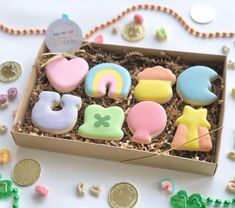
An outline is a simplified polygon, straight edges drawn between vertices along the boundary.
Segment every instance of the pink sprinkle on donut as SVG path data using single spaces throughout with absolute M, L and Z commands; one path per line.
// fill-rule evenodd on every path
M 39 195 L 43 196 L 47 196 L 49 191 L 47 188 L 41 185 L 37 185 L 35 188 L 35 193 L 36 191 Z
M 140 14 L 136 14 L 134 17 L 134 19 L 135 23 L 139 24 L 143 24 L 144 20 L 143 16 Z

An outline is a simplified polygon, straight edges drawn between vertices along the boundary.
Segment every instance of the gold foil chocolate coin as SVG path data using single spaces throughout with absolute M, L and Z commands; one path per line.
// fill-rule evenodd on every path
M 144 38 L 145 32 L 144 26 L 142 24 L 138 24 L 134 22 L 130 22 L 132 23 L 127 24 L 122 31 L 122 37 L 128 41 L 132 42 L 136 42 L 142 40 Z
M 8 61 L 0 65 L 0 80 L 4 82 L 10 82 L 14 81 L 19 78 L 20 74 L 21 76 L 22 69 L 21 65 L 19 63 L 12 61 Z
M 134 207 L 138 199 L 138 193 L 136 188 L 131 184 L 126 182 L 121 182 L 123 183 L 119 183 L 113 186 L 110 191 L 108 197 L 109 202 L 112 208 L 130 208 Z
M 41 168 L 39 163 L 36 161 L 32 159 L 26 159 L 19 161 L 14 167 L 12 173 L 12 178 L 15 183 L 20 186 L 27 186 L 31 185 L 37 181 L 39 177 L 41 172 Z

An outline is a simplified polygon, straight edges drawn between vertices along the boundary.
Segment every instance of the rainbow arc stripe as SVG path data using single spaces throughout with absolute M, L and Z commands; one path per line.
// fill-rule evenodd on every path
M 108 96 L 112 98 L 117 98 L 126 97 L 128 94 L 130 90 L 131 86 L 131 77 L 127 69 L 117 64 L 111 63 L 103 63 L 97 65 L 92 68 L 91 68 L 86 77 L 85 84 L 85 90 L 88 96 L 93 97 L 100 97 L 105 95 L 108 88 Z

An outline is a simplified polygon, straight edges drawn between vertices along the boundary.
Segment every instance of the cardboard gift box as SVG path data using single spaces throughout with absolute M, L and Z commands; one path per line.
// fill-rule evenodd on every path
M 12 130 L 12 135 L 16 144 L 22 146 L 26 147 L 46 150 L 91 157 L 111 160 L 128 163 L 151 166 L 190 172 L 213 176 L 215 174 L 218 164 L 218 159 L 221 140 L 221 130 L 215 133 L 217 134 L 215 150 L 215 154 L 212 162 L 203 161 L 179 156 L 163 154 L 159 156 L 157 152 L 153 152 L 107 145 L 99 143 L 92 143 L 84 141 L 65 139 L 59 138 L 58 136 L 54 137 L 50 136 L 41 136 L 20 131 L 16 127 L 20 124 L 24 123 L 24 118 L 30 102 L 31 95 L 36 83 L 37 75 L 36 64 L 35 64 L 30 75 L 29 80 L 15 118 Z M 165 51 L 146 48 L 142 48 L 104 44 L 98 44 L 92 43 L 92 47 L 100 48 L 106 51 L 111 52 L 126 50 L 131 51 L 136 51 L 140 52 L 146 56 L 162 57 L 163 53 L 170 57 L 175 58 L 180 57 L 191 64 L 206 63 L 213 63 L 218 65 L 221 67 L 217 71 L 223 78 L 225 81 L 226 72 L 225 68 L 226 62 L 226 56 L 184 52 L 174 51 Z M 221 109 L 217 127 L 222 125 L 224 110 L 224 104 L 216 106 Z M 48 51 L 44 43 L 39 52 L 36 62 L 38 62 L 42 54 L 48 52 Z M 224 94 L 223 92 L 222 99 L 224 103 Z

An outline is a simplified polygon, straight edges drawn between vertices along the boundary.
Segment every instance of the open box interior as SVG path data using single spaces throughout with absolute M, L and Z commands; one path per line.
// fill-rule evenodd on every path
M 83 124 L 83 113 L 86 105 L 96 103 L 102 105 L 100 102 L 104 101 L 104 107 L 113 106 L 115 104 L 121 107 L 130 102 L 129 106 L 124 107 L 124 111 L 134 105 L 138 101 L 134 100 L 117 103 L 106 97 L 93 99 L 89 99 L 81 95 L 83 102 L 83 108 L 79 113 L 81 117 L 78 124 L 76 124 L 75 129 L 71 134 L 58 135 L 54 135 L 38 131 L 38 130 L 31 126 L 30 120 L 31 110 L 36 101 L 33 97 L 33 93 L 39 94 L 36 87 L 39 82 L 39 77 L 40 73 L 45 73 L 40 67 L 42 60 L 42 54 L 48 52 L 45 44 L 42 45 L 34 65 L 14 122 L 12 130 L 12 134 L 16 144 L 27 147 L 92 157 L 117 161 L 158 167 L 210 175 L 214 175 L 216 170 L 221 140 L 221 131 L 217 131 L 211 135 L 213 142 L 213 148 L 211 152 L 207 153 L 183 151 L 171 151 L 170 154 L 158 154 L 169 149 L 176 127 L 173 121 L 181 114 L 184 106 L 178 97 L 174 85 L 173 89 L 174 95 L 171 101 L 163 105 L 166 110 L 168 118 L 172 118 L 170 126 L 158 137 L 149 145 L 140 145 L 130 141 L 130 134 L 125 123 L 123 127 L 125 134 L 124 138 L 120 142 L 104 141 L 81 138 L 75 133 L 78 127 Z M 211 67 L 220 75 L 220 79 L 216 80 L 213 84 L 212 90 L 218 90 L 219 94 L 216 102 L 206 107 L 208 110 L 208 120 L 214 120 L 211 124 L 212 130 L 222 126 L 224 108 L 225 74 L 226 56 L 172 51 L 164 51 L 153 49 L 92 43 L 91 46 L 86 46 L 79 51 L 76 55 L 85 57 L 84 52 L 90 54 L 87 61 L 91 68 L 93 65 L 104 62 L 110 62 L 115 61 L 129 69 L 128 65 L 133 64 L 130 70 L 131 74 L 135 74 L 147 67 L 157 65 L 161 65 L 172 70 L 177 76 L 181 71 L 190 66 L 197 65 L 203 65 Z M 49 85 L 47 80 L 43 77 L 46 87 L 42 89 L 53 90 Z M 81 88 L 75 90 L 71 93 L 79 96 L 78 92 Z M 136 81 L 133 81 L 132 86 L 136 86 Z M 175 108 L 179 105 L 179 110 Z M 105 54 L 101 53 L 105 50 Z

